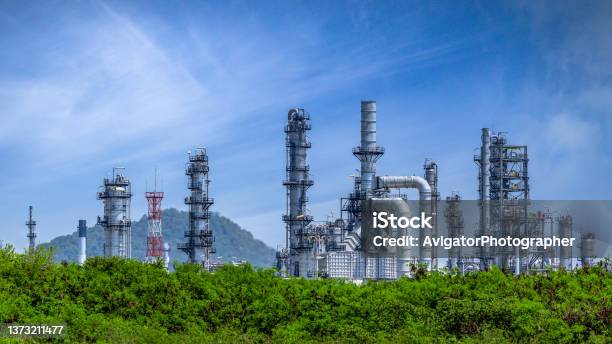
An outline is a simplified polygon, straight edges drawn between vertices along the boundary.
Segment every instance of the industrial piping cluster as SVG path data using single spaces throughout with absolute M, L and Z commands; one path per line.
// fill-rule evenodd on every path
M 287 213 L 283 217 L 286 227 L 286 247 L 277 252 L 277 265 L 283 275 L 288 275 L 312 278 L 324 274 L 330 277 L 362 278 L 369 276 L 373 278 L 386 278 L 386 276 L 408 275 L 411 257 L 400 257 L 397 262 L 387 258 L 367 258 L 360 255 L 359 239 L 361 224 L 361 205 L 372 198 L 389 199 L 389 189 L 413 188 L 419 191 L 421 211 L 432 214 L 432 193 L 437 197 L 437 191 L 433 191 L 430 182 L 437 185 L 437 165 L 432 161 L 427 161 L 425 177 L 417 176 L 376 176 L 376 163 L 385 153 L 384 148 L 377 145 L 376 101 L 361 101 L 361 134 L 360 145 L 352 149 L 352 153 L 360 162 L 360 175 L 354 177 L 354 192 L 347 198 L 343 198 L 342 211 L 347 213 L 347 219 L 342 218 L 320 224 L 311 224 L 313 219 L 308 210 L 306 190 L 314 184 L 308 177 L 309 168 L 306 162 L 307 150 L 311 145 L 306 136 L 306 132 L 311 129 L 309 114 L 302 109 L 297 108 L 289 111 L 287 124 L 285 128 L 287 153 L 287 179 L 282 183 L 287 189 Z M 421 249 L 421 262 L 431 265 L 433 256 L 431 250 Z
M 425 160 L 423 176 L 390 176 L 377 174 L 376 163 L 385 153 L 384 148 L 377 145 L 376 130 L 377 110 L 375 101 L 361 101 L 361 143 L 351 151 L 360 162 L 360 174 L 353 177 L 353 192 L 341 199 L 341 217 L 335 220 L 315 221 L 309 212 L 306 190 L 314 184 L 309 178 L 309 167 L 306 163 L 307 149 L 312 147 L 305 134 L 311 129 L 309 114 L 302 108 L 290 109 L 285 129 L 286 141 L 287 178 L 282 183 L 287 189 L 287 212 L 283 217 L 286 227 L 286 246 L 277 252 L 277 267 L 281 276 L 296 276 L 309 278 L 334 277 L 354 280 L 373 279 L 395 279 L 402 276 L 410 276 L 412 267 L 420 263 L 430 270 L 439 268 L 437 247 L 421 245 L 417 251 L 404 250 L 394 257 L 374 257 L 365 255 L 360 245 L 362 208 L 371 202 L 394 202 L 407 199 L 405 195 L 391 195 L 391 189 L 416 189 L 419 195 L 418 211 L 432 217 L 434 237 L 438 235 L 438 209 L 441 199 L 438 189 L 438 164 L 430 159 Z M 528 212 L 529 186 L 527 146 L 509 145 L 504 133 L 491 133 L 488 128 L 482 128 L 480 153 L 473 158 L 479 168 L 479 214 L 478 235 L 543 235 L 546 221 L 558 224 L 558 235 L 568 238 L 572 232 L 572 220 L 570 214 L 553 218 L 551 214 L 540 212 L 533 214 Z M 488 269 L 494 265 L 516 273 L 537 269 L 544 270 L 547 266 L 572 268 L 571 251 L 567 248 L 561 249 L 556 264 L 547 252 L 532 248 L 528 253 L 519 252 L 517 248 L 484 248 L 476 255 L 467 256 L 460 248 L 452 249 L 444 267 L 459 268 L 462 272 Z M 444 214 L 449 235 L 460 236 L 464 233 L 464 220 L 461 211 L 461 195 L 454 193 L 446 199 Z M 594 235 L 590 233 L 583 235 L 582 257 L 593 256 Z M 588 258 L 583 258 L 583 264 L 588 263 Z M 420 230 L 421 240 L 424 233 Z

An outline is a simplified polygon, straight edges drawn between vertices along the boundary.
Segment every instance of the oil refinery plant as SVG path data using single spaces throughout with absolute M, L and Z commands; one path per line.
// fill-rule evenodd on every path
M 286 212 L 282 218 L 285 224 L 286 244 L 276 255 L 276 266 L 281 276 L 295 276 L 307 278 L 329 277 L 360 281 L 366 279 L 396 279 L 402 276 L 411 276 L 414 268 L 420 266 L 432 271 L 445 267 L 457 268 L 462 272 L 489 269 L 494 265 L 517 274 L 529 271 L 543 271 L 547 268 L 573 269 L 571 248 L 562 247 L 557 251 L 534 248 L 527 251 L 486 247 L 468 252 L 460 247 L 452 248 L 443 259 L 438 252 L 440 248 L 421 246 L 416 249 L 402 249 L 395 257 L 366 255 L 361 242 L 363 209 L 373 202 L 401 204 L 409 197 L 401 193 L 393 194 L 391 190 L 414 189 L 418 192 L 417 208 L 432 218 L 434 236 L 438 235 L 438 230 L 444 226 L 450 237 L 460 237 L 465 231 L 464 217 L 461 209 L 462 197 L 456 192 L 442 200 L 438 188 L 438 164 L 429 158 L 425 160 L 423 176 L 389 176 L 377 172 L 376 163 L 385 154 L 385 149 L 377 144 L 377 110 L 375 101 L 361 101 L 361 143 L 351 151 L 360 162 L 360 174 L 353 179 L 353 191 L 341 199 L 340 218 L 333 221 L 315 221 L 308 210 L 308 191 L 315 183 L 309 176 L 307 153 L 311 145 L 306 134 L 312 129 L 308 112 L 300 108 L 289 109 L 285 130 L 286 140 L 286 178 L 282 183 L 286 188 Z M 554 234 L 568 238 L 573 234 L 572 216 L 568 214 L 555 216 L 548 211 L 529 212 L 530 192 L 527 146 L 509 144 L 505 133 L 493 133 L 487 128 L 482 128 L 480 154 L 473 157 L 478 169 L 478 235 L 513 235 L 519 237 L 532 237 Z M 584 233 L 581 239 L 580 264 L 589 264 L 594 256 L 594 233 Z M 438 209 L 442 201 L 445 209 Z
M 437 236 L 443 233 L 453 238 L 467 234 L 473 226 L 474 234 L 529 238 L 554 234 L 564 237 L 575 236 L 574 219 L 570 213 L 551 212 L 548 208 L 534 211 L 530 206 L 529 158 L 527 146 L 509 144 L 506 134 L 492 132 L 487 127 L 481 130 L 479 154 L 472 157 L 478 169 L 478 201 L 465 201 L 456 191 L 443 199 L 440 194 L 438 164 L 430 159 L 425 159 L 422 175 L 388 175 L 377 172 L 376 164 L 384 155 L 385 149 L 377 144 L 377 105 L 375 101 L 361 101 L 360 144 L 351 150 L 360 163 L 359 174 L 353 178 L 352 192 L 340 198 L 340 218 L 316 222 L 308 207 L 308 192 L 314 185 L 307 160 L 311 144 L 307 134 L 312 128 L 309 113 L 299 107 L 289 110 L 284 128 L 286 155 L 285 178 L 282 183 L 286 190 L 286 211 L 282 216 L 285 229 L 285 246 L 276 253 L 276 266 L 279 275 L 309 278 L 339 278 L 357 281 L 372 279 L 392 280 L 404 276 L 410 277 L 417 267 L 433 270 L 455 268 L 463 272 L 486 270 L 496 266 L 516 274 L 553 268 L 573 269 L 577 264 L 588 265 L 595 261 L 595 234 L 587 231 L 581 234 L 578 254 L 567 247 L 551 250 L 533 247 L 527 250 L 484 246 L 474 249 L 454 247 L 443 253 L 439 247 L 424 246 L 400 249 L 392 256 L 366 254 L 362 241 L 364 234 L 363 212 L 375 204 L 392 205 L 407 214 L 422 213 L 431 218 L 432 235 Z M 212 259 L 215 252 L 215 240 L 210 223 L 210 207 L 215 203 L 209 194 L 209 160 L 206 147 L 189 152 L 185 168 L 188 194 L 184 201 L 188 209 L 188 226 L 184 232 L 185 241 L 177 247 L 186 254 L 188 262 L 213 271 L 224 262 Z M 96 222 L 104 231 L 104 256 L 132 257 L 131 181 L 124 175 L 124 168 L 115 167 L 110 178 L 106 178 L 96 195 L 103 205 L 103 213 Z M 157 190 L 157 172 L 155 188 L 144 195 L 148 206 L 145 262 L 162 262 L 167 269 L 170 261 L 168 243 L 164 242 L 162 227 L 162 202 L 165 193 Z M 78 220 L 79 247 L 78 264 L 85 264 L 87 257 L 87 226 L 85 220 Z M 35 249 L 36 226 L 31 205 L 26 225 L 30 252 Z M 466 223 L 466 202 L 474 202 L 477 224 Z M 409 197 L 400 190 L 413 189 L 419 194 L 409 207 Z

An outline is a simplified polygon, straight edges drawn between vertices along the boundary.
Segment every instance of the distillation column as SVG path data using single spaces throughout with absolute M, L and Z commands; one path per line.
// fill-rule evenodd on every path
M 29 241 L 29 248 L 28 248 L 30 253 L 34 252 L 35 248 L 35 239 L 37 235 L 36 232 L 36 221 L 33 220 L 33 214 L 32 216 L 33 207 L 29 205 L 29 218 L 27 222 L 26 221 L 26 225 L 28 229 L 27 237 Z
M 424 166 L 425 174 L 425 178 L 431 188 L 431 198 L 430 213 L 432 217 L 431 223 L 433 228 L 432 233 L 434 237 L 438 237 L 438 205 L 440 198 L 438 191 L 438 166 L 434 161 L 430 160 L 426 160 Z M 437 270 L 438 264 L 438 256 L 437 247 L 432 248 L 432 268 Z
M 286 203 L 287 211 L 283 216 L 283 220 L 286 224 L 286 245 L 288 252 L 287 270 L 290 275 L 307 277 L 309 271 L 315 271 L 310 265 L 312 258 L 311 250 L 313 245 L 307 237 L 307 227 L 313 219 L 308 213 L 307 204 L 308 200 L 306 191 L 313 185 L 313 181 L 309 179 L 309 167 L 306 163 L 307 151 L 312 145 L 307 138 L 307 131 L 311 129 L 309 114 L 302 109 L 296 108 L 288 111 L 288 121 L 285 127 L 286 139 L 286 172 L 287 176 L 283 183 L 287 190 L 286 195 L 287 199 Z
M 478 177 L 479 183 L 479 196 L 480 214 L 479 229 L 481 235 L 491 235 L 490 226 L 490 208 L 489 185 L 490 168 L 489 164 L 490 154 L 490 133 L 489 128 L 482 128 L 480 154 L 474 157 L 474 161 L 479 167 L 479 173 Z M 489 247 L 483 247 L 480 252 L 481 258 L 481 270 L 485 270 L 489 268 L 492 262 L 493 255 Z
M 79 220 L 78 224 L 79 244 L 79 249 L 78 264 L 82 266 L 85 262 L 87 257 L 86 245 L 87 229 L 86 220 Z
M 189 153 L 189 161 L 186 167 L 186 174 L 188 177 L 188 187 L 191 191 L 191 195 L 185 198 L 185 202 L 189 207 L 189 228 L 184 234 L 187 241 L 177 247 L 184 251 L 188 256 L 189 263 L 197 263 L 198 259 L 197 255 L 199 250 L 203 250 L 203 266 L 210 271 L 212 267 L 210 254 L 215 253 L 213 233 L 209 226 L 209 221 L 210 215 L 209 208 L 214 203 L 213 199 L 208 197 L 209 193 L 209 183 L 208 174 L 209 170 L 208 159 L 206 148 L 197 148 L 194 154 Z
M 115 256 L 131 258 L 131 228 L 130 207 L 132 194 L 131 191 L 130 181 L 123 176 L 120 172 L 124 168 L 113 168 L 113 177 L 110 179 L 104 178 L 103 190 L 97 193 L 97 198 L 103 202 L 104 206 L 104 213 L 103 218 L 98 217 L 98 225 L 104 228 L 105 234 L 104 254 L 106 257 Z

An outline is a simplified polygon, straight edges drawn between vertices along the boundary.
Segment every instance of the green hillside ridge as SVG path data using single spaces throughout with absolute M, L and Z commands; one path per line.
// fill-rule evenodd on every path
M 216 257 L 223 257 L 224 261 L 229 261 L 234 257 L 247 260 L 255 266 L 264 267 L 269 267 L 273 264 L 274 256 L 274 250 L 259 240 L 254 238 L 252 234 L 227 218 L 213 211 L 209 222 L 215 237 Z M 182 262 L 186 261 L 186 256 L 183 251 L 177 250 L 177 245 L 185 240 L 183 234 L 188 227 L 188 213 L 173 208 L 162 211 L 162 227 L 164 239 L 170 246 L 170 259 Z M 78 234 L 76 230 L 71 234 L 57 237 L 48 242 L 38 245 L 48 248 L 53 247 L 56 262 L 67 261 L 72 262 L 77 260 L 79 249 Z M 146 252 L 146 241 L 147 219 L 144 215 L 140 220 L 133 223 L 132 232 L 132 257 L 138 259 L 144 259 Z M 104 233 L 102 228 L 98 226 L 88 227 L 87 250 L 89 256 L 103 256 Z

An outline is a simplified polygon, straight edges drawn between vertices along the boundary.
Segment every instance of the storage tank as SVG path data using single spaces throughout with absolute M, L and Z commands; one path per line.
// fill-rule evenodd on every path
M 595 257 L 595 237 L 593 233 L 587 233 L 582 236 L 581 241 L 581 258 L 583 266 L 587 266 L 592 265 L 593 261 Z
M 569 214 L 564 216 L 560 216 L 558 220 L 559 225 L 558 228 L 558 236 L 563 239 L 564 238 L 572 238 L 572 218 Z M 559 246 L 559 257 L 560 263 L 559 267 L 562 267 L 568 270 L 572 269 L 571 256 L 572 252 L 570 246 Z

